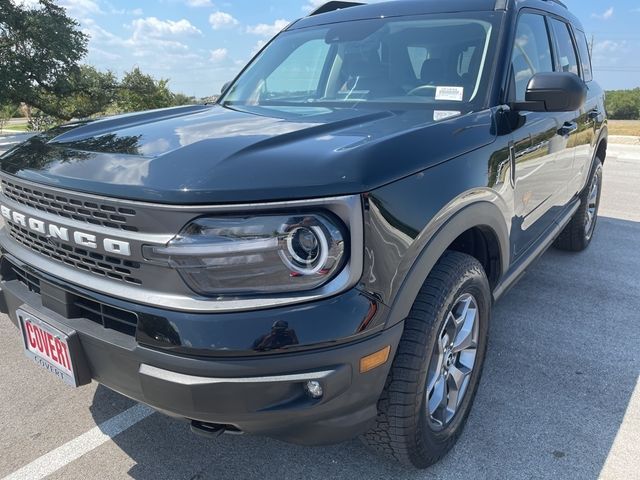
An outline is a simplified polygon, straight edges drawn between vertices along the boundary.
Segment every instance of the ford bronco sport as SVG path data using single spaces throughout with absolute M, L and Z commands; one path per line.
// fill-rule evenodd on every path
M 593 80 L 587 41 L 581 23 L 557 0 L 403 0 L 372 5 L 333 1 L 287 27 L 254 58 L 213 105 L 190 106 L 73 123 L 48 131 L 7 152 L 1 159 L 1 308 L 20 330 L 26 355 L 73 387 L 95 381 L 168 414 L 190 421 L 193 430 L 213 436 L 223 432 L 262 434 L 301 444 L 326 444 L 360 436 L 375 449 L 420 468 L 441 459 L 461 433 L 479 383 L 486 351 L 492 306 L 549 246 L 578 252 L 590 245 L 596 225 L 607 141 L 603 92 Z

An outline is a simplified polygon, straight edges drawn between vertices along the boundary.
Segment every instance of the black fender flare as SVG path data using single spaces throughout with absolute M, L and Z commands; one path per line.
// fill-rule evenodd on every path
M 596 158 L 598 158 L 598 153 L 603 142 L 604 142 L 608 145 L 608 128 L 606 123 L 602 128 L 597 139 L 593 153 L 587 176 L 579 192 L 583 192 L 589 186 L 589 182 L 592 176 L 595 169 L 596 162 Z M 601 158 L 600 160 L 604 163 L 605 159 Z
M 488 228 L 494 233 L 500 247 L 500 277 L 505 274 L 510 264 L 510 228 L 506 223 L 504 215 L 495 203 L 488 201 L 479 201 L 462 207 L 447 218 L 433 235 L 429 238 L 415 259 L 396 294 L 392 303 L 390 315 L 386 326 L 388 328 L 404 320 L 409 314 L 418 293 L 434 266 L 456 238 L 469 229 L 476 227 Z

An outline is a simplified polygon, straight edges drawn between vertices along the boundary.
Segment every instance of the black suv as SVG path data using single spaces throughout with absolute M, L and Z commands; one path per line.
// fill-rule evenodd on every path
M 596 224 L 607 140 L 603 92 L 593 80 L 587 43 L 580 22 L 557 0 L 423 0 L 364 5 L 334 1 L 289 26 L 269 43 L 225 90 L 215 105 L 188 106 L 65 125 L 31 139 L 1 157 L 1 308 L 20 329 L 26 355 L 74 387 L 95 381 L 166 413 L 188 420 L 195 431 L 212 435 L 227 432 L 262 434 L 302 444 L 334 443 L 359 435 L 374 448 L 413 466 L 426 467 L 444 455 L 459 436 L 477 390 L 486 351 L 492 305 L 550 245 L 576 252 L 589 246 Z

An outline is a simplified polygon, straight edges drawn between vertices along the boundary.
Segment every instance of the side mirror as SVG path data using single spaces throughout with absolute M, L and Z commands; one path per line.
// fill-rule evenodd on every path
M 232 83 L 233 82 L 229 81 L 222 86 L 220 95 L 223 96 L 231 85 Z
M 573 73 L 559 72 L 552 72 L 548 73 L 539 73 L 533 76 L 529 82 L 526 91 L 525 98 L 525 102 L 516 102 L 513 106 L 513 110 L 524 111 L 549 112 L 569 112 L 577 110 L 582 107 L 586 100 L 587 92 L 587 87 L 584 81 L 578 76 Z

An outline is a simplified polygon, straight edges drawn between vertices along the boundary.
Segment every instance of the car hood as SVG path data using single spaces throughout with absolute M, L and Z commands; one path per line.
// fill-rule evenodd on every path
M 1 171 L 24 179 L 61 188 L 127 199 L 178 204 L 235 203 L 333 196 L 365 192 L 483 146 L 493 140 L 492 116 L 489 111 L 464 114 L 441 121 L 434 121 L 444 113 L 418 108 L 396 111 L 377 111 L 354 109 L 299 108 L 295 113 L 283 111 L 272 117 L 215 106 L 182 107 L 127 115 L 66 125 L 34 137 L 0 157 Z

